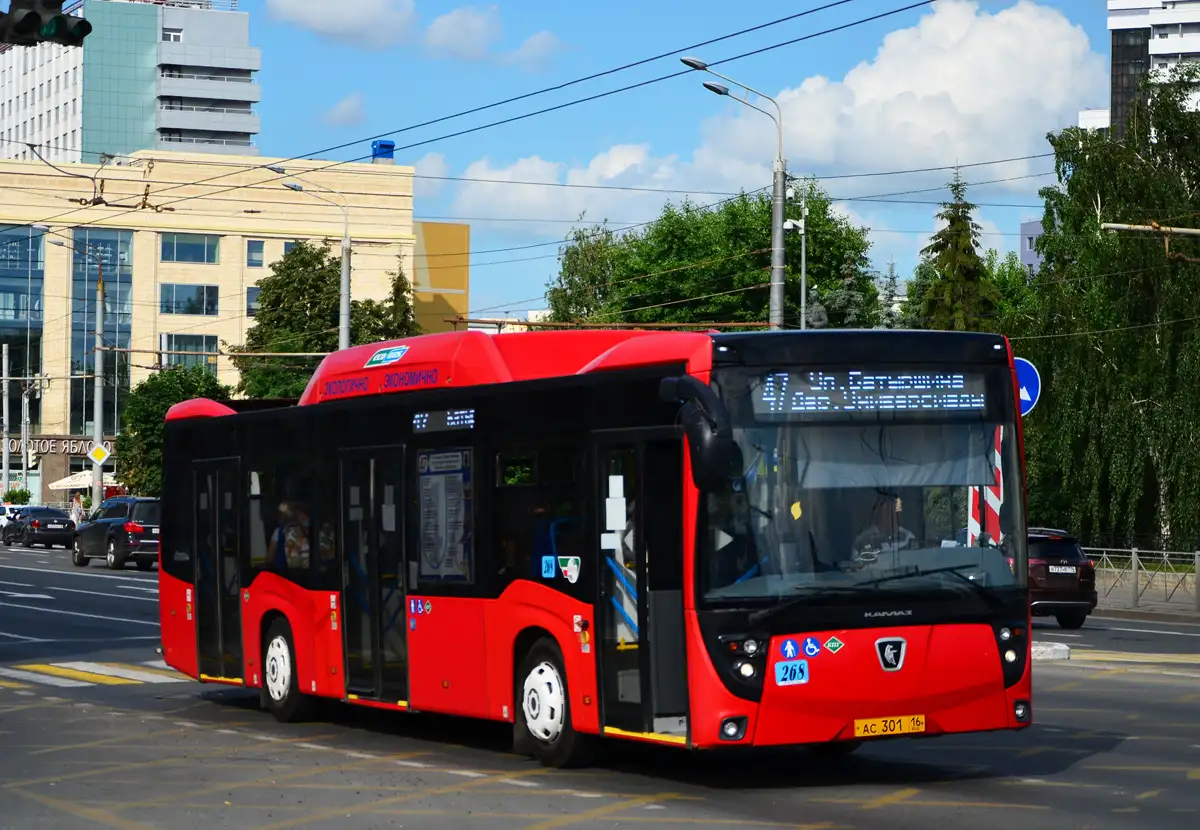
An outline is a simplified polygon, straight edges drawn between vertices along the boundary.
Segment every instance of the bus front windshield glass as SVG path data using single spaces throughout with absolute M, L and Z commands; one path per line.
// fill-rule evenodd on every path
M 756 604 L 794 597 L 864 597 L 875 591 L 961 596 L 965 592 L 987 596 L 1000 589 L 1024 586 L 1026 551 L 1020 464 L 1009 374 L 872 371 L 761 371 L 729 369 L 715 371 L 713 385 L 729 408 L 740 456 L 729 488 L 702 493 L 699 564 L 702 601 L 714 605 Z

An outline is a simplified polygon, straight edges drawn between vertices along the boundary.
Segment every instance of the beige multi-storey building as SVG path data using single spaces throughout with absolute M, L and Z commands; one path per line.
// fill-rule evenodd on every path
M 105 356 L 104 432 L 111 442 L 121 427 L 121 414 L 128 391 L 162 364 L 197 363 L 212 367 L 222 382 L 235 385 L 238 376 L 224 349 L 243 343 L 257 309 L 257 282 L 296 240 L 310 240 L 339 252 L 346 217 L 352 242 L 351 297 L 381 299 L 389 293 L 392 273 L 401 267 L 412 283 L 417 320 L 427 332 L 449 329 L 446 318 L 466 314 L 469 294 L 469 228 L 464 225 L 413 222 L 413 168 L 388 163 L 350 164 L 147 151 L 115 159 L 103 165 L 0 161 L 0 341 L 9 346 L 9 377 L 33 379 L 10 383 L 8 440 L 11 451 L 10 483 L 22 483 L 20 438 L 23 395 L 28 397 L 35 464 L 27 482 L 35 500 L 58 501 L 62 494 L 49 491 L 49 484 L 91 467 L 86 457 L 93 424 L 93 367 L 97 278 L 102 274 L 105 288 L 104 337 L 111 350 Z

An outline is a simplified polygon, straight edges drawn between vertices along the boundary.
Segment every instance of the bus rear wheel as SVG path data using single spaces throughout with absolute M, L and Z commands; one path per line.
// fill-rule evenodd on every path
M 281 617 L 273 621 L 264 640 L 262 663 L 262 687 L 259 701 L 281 722 L 295 722 L 309 719 L 315 711 L 316 700 L 299 692 L 293 637 L 288 622 Z
M 591 754 L 589 737 L 580 734 L 572 727 L 568 687 L 560 650 L 552 639 L 542 638 L 535 642 L 522 663 L 518 678 L 518 700 L 514 732 L 514 746 L 518 752 L 528 750 L 544 767 L 567 768 L 586 764 Z

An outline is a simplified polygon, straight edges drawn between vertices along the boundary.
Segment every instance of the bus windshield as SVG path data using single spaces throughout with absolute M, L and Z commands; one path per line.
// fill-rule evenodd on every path
M 1026 578 L 1022 480 L 1012 400 L 1011 375 L 959 375 L 844 372 L 762 372 L 732 368 L 714 372 L 714 385 L 730 410 L 741 471 L 728 488 L 702 494 L 699 561 L 701 602 L 716 605 L 757 605 L 791 597 L 868 597 L 867 591 L 904 591 L 906 595 L 957 595 L 1023 586 Z

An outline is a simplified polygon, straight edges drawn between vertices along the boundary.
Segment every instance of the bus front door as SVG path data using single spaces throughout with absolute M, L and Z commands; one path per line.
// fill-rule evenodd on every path
M 403 515 L 404 447 L 343 450 L 340 461 L 343 597 L 347 692 L 367 698 L 396 702 L 407 699 L 406 594 L 403 549 Z
M 686 741 L 688 705 L 683 606 L 683 442 L 672 429 L 595 433 L 595 468 L 597 472 L 598 562 L 597 646 L 600 673 L 603 726 L 611 732 L 649 733 L 672 741 Z
M 240 466 L 238 457 L 196 463 L 193 468 L 194 541 L 199 671 L 202 679 L 242 683 L 244 676 L 240 607 L 240 495 L 239 490 Z

